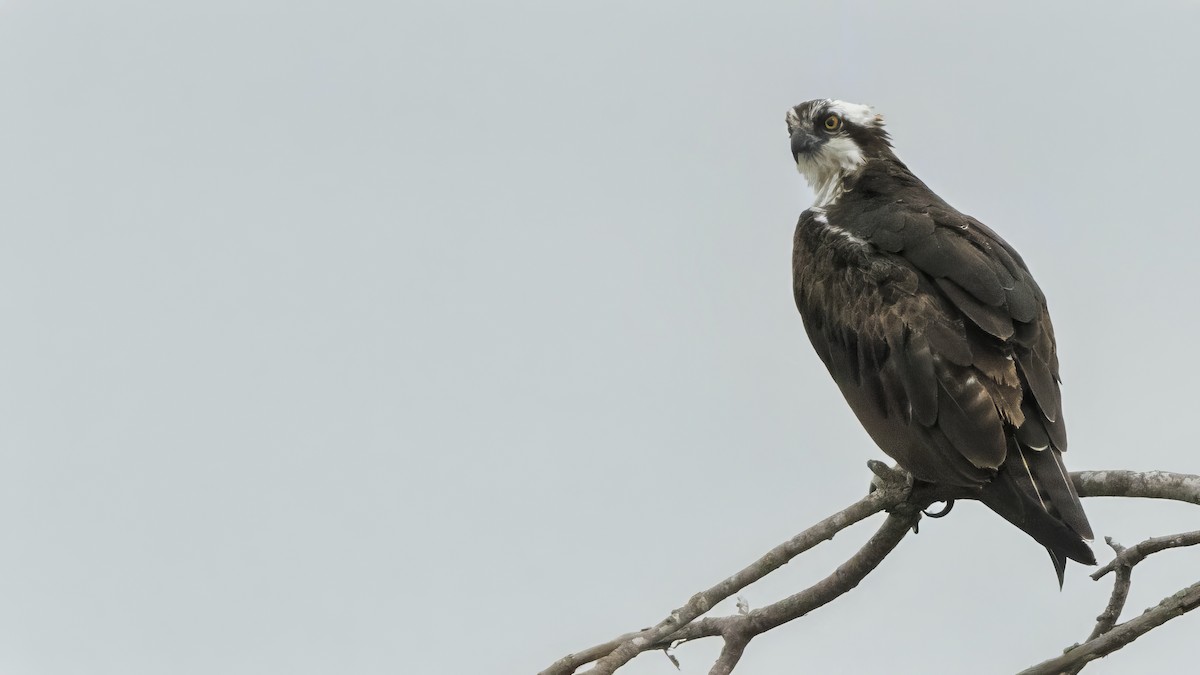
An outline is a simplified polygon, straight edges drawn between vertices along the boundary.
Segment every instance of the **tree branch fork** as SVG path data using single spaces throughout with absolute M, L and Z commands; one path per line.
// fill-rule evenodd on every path
M 932 504 L 965 496 L 955 491 L 921 485 L 915 489 L 909 474 L 873 460 L 868 465 L 875 476 L 870 494 L 783 542 L 741 570 L 695 595 L 654 626 L 625 634 L 557 660 L 538 675 L 572 675 L 588 663 L 593 666 L 578 675 L 610 675 L 642 652 L 662 650 L 674 661 L 673 648 L 683 642 L 717 636 L 725 643 L 709 675 L 729 675 L 754 637 L 803 616 L 854 589 L 917 525 L 923 512 Z M 1088 663 L 1122 648 L 1158 626 L 1200 606 L 1200 581 L 1170 596 L 1135 619 L 1117 624 L 1128 595 L 1133 568 L 1151 555 L 1170 549 L 1200 544 L 1200 530 L 1152 538 L 1127 549 L 1107 538 L 1116 555 L 1113 560 L 1091 575 L 1096 581 L 1113 572 L 1115 579 L 1111 597 L 1090 635 L 1081 643 L 1067 648 L 1062 654 L 1022 671 L 1021 675 L 1078 674 Z M 862 547 L 831 574 L 806 589 L 764 607 L 748 610 L 740 606 L 737 615 L 704 617 L 711 608 L 843 530 L 875 514 L 887 511 L 888 517 Z M 1131 497 L 1175 500 L 1200 505 L 1200 476 L 1167 472 L 1085 471 L 1070 474 L 1080 497 Z

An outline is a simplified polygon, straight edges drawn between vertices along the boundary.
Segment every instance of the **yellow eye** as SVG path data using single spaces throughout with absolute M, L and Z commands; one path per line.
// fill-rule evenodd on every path
M 824 128 L 828 131 L 836 131 L 842 126 L 842 120 L 837 114 L 831 114 L 826 116 L 823 123 Z

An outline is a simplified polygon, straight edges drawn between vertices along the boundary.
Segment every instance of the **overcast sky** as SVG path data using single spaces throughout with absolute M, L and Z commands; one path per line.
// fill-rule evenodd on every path
M 883 457 L 860 428 L 808 344 L 790 295 L 792 227 L 812 196 L 791 164 L 783 116 L 789 105 L 822 96 L 872 104 L 886 116 L 900 156 L 942 197 L 992 226 L 1021 251 L 1048 296 L 1060 342 L 1072 469 L 1166 469 L 1200 474 L 1196 437 L 1198 300 L 1199 3 L 990 3 L 984 12 L 959 4 L 599 2 L 68 1 L 0 0 L 0 506 L 0 672 L 15 675 L 532 673 L 571 651 L 656 622 L 688 598 L 867 490 L 866 459 Z M 1087 635 L 1110 590 L 1073 565 L 1061 593 L 1044 550 L 980 505 L 962 504 L 946 520 L 926 521 L 850 596 L 754 641 L 737 673 L 1008 673 L 1054 655 Z M 1125 543 L 1197 527 L 1199 511 L 1182 505 L 1086 500 L 1095 531 Z M 1177 672 L 1194 661 L 1200 617 L 1185 616 L 1087 672 Z M 850 530 L 743 593 L 752 607 L 770 603 L 827 574 L 869 536 L 879 518 Z M 1200 551 L 1165 552 L 1137 569 L 1130 616 L 1196 579 Z M 679 648 L 684 674 L 706 673 L 720 645 L 712 641 Z M 660 653 L 630 663 L 628 675 L 674 674 Z

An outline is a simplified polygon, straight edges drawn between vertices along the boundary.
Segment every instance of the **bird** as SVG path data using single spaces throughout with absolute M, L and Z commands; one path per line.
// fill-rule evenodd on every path
M 918 483 L 949 487 L 979 501 L 1035 539 L 1050 553 L 1061 589 L 1067 559 L 1094 566 L 1093 531 L 1061 457 L 1067 448 L 1056 341 L 1045 296 L 1017 251 L 984 223 L 955 209 L 921 181 L 896 155 L 882 116 L 868 105 L 817 98 L 792 107 L 785 115 L 792 156 L 816 199 L 800 216 L 795 232 L 792 267 L 794 296 L 807 336 L 852 410 L 873 441 Z

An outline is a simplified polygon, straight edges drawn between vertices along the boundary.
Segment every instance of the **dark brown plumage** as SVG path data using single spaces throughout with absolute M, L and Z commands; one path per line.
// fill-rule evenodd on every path
M 880 448 L 921 481 L 974 489 L 978 499 L 1048 548 L 1061 584 L 1066 558 L 1096 564 L 1088 545 L 1092 531 L 1060 457 L 1067 444 L 1061 410 L 1058 357 L 1045 297 L 1017 252 L 987 226 L 959 212 L 936 195 L 895 156 L 880 119 L 863 106 L 819 99 L 796 107 L 788 115 L 794 156 L 823 203 L 802 213 L 795 235 L 793 267 L 795 299 L 811 342 L 859 420 Z

